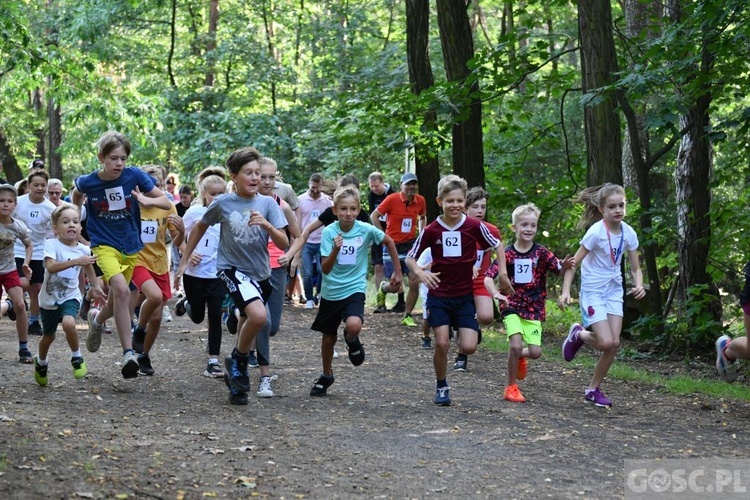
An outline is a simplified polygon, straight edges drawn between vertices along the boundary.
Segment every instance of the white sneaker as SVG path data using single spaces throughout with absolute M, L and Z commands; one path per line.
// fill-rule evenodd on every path
M 99 349 L 101 342 L 101 338 L 103 327 L 104 326 L 95 324 L 95 319 L 99 311 L 93 308 L 89 310 L 87 317 L 88 323 L 88 333 L 86 339 L 86 347 L 89 352 L 95 352 Z
M 313 309 L 314 307 L 314 301 L 312 300 L 307 300 L 306 304 L 305 305 L 305 309 Z
M 140 368 L 137 355 L 132 351 L 128 351 L 128 353 L 124 355 L 121 368 L 121 373 L 124 379 L 136 378 L 138 376 L 139 368 Z
M 165 322 L 172 322 L 173 319 L 168 307 L 166 304 L 163 308 L 162 316 L 162 320 Z
M 270 398 L 274 396 L 271 386 L 271 381 L 277 379 L 276 375 L 272 376 L 265 376 L 261 377 L 256 395 L 261 398 Z

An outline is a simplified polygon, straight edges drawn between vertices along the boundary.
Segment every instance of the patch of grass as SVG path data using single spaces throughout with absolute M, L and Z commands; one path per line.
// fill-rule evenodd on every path
M 718 378 L 701 378 L 683 374 L 667 375 L 647 369 L 647 362 L 642 361 L 637 365 L 628 363 L 626 355 L 626 360 L 620 359 L 615 360 L 607 375 L 607 378 L 661 387 L 670 393 L 679 395 L 700 394 L 712 397 L 746 401 L 750 401 L 750 392 L 745 384 L 729 384 Z M 483 338 L 482 347 L 493 352 L 508 352 L 508 341 L 504 330 L 484 327 L 483 332 Z M 546 360 L 563 365 L 561 342 L 548 342 L 543 344 L 543 356 Z M 585 368 L 592 371 L 597 360 L 595 356 L 581 353 L 570 365 L 576 368 Z M 576 322 L 574 317 L 571 322 Z

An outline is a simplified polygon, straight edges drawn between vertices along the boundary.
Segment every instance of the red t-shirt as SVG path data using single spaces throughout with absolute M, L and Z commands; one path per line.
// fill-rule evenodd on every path
M 408 202 L 405 195 L 401 192 L 396 192 L 386 197 L 376 210 L 381 214 L 387 216 L 385 232 L 396 243 L 402 243 L 411 241 L 416 238 L 418 230 L 418 223 L 419 217 L 426 215 L 426 202 L 423 196 L 416 194 L 412 200 Z
M 426 248 L 431 248 L 433 260 L 431 269 L 432 273 L 439 273 L 440 285 L 435 289 L 431 289 L 429 293 L 437 297 L 456 297 L 473 293 L 473 269 L 477 256 L 477 246 L 486 249 L 495 248 L 499 245 L 500 241 L 494 237 L 487 226 L 480 220 L 463 215 L 461 220 L 455 227 L 448 227 L 440 217 L 431 223 L 424 229 L 415 242 L 408 256 L 416 260 Z

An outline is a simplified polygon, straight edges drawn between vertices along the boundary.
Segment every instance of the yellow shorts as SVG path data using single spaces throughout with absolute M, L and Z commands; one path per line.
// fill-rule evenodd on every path
M 137 260 L 137 254 L 129 255 L 124 254 L 117 250 L 109 246 L 104 245 L 100 245 L 92 248 L 92 252 L 97 258 L 97 264 L 102 271 L 104 280 L 109 283 L 110 279 L 116 275 L 122 274 L 128 284 L 130 282 Z
M 521 334 L 524 342 L 528 345 L 541 346 L 542 325 L 540 320 L 527 320 L 522 318 L 516 314 L 510 314 L 503 317 L 508 339 L 513 335 Z

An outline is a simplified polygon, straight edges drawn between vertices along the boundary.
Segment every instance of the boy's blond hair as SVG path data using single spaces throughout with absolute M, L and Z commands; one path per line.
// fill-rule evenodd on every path
M 529 203 L 517 207 L 512 213 L 512 223 L 513 225 L 517 224 L 520 218 L 526 215 L 531 214 L 535 215 L 538 220 L 542 211 L 533 203 Z
M 441 200 L 450 192 L 457 189 L 462 190 L 465 195 L 468 189 L 467 182 L 462 178 L 456 175 L 451 174 L 440 179 L 437 188 L 438 196 Z

